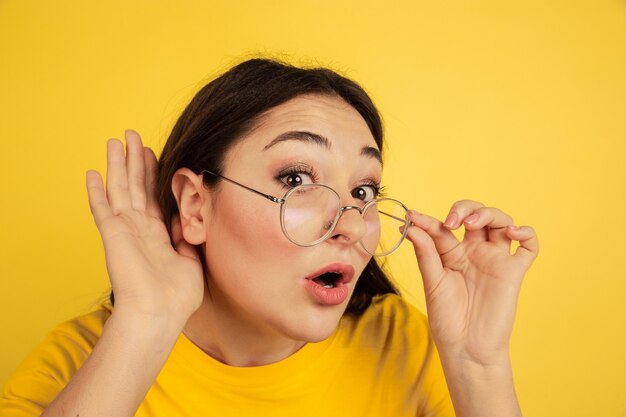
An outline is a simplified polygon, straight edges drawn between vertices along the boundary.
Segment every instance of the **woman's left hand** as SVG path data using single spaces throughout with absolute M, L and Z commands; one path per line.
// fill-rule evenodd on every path
M 497 365 L 498 361 L 508 360 L 509 342 L 515 315 L 518 296 L 523 278 L 538 253 L 538 241 L 533 229 L 529 226 L 515 227 L 512 218 L 500 210 L 469 200 L 455 202 L 444 224 L 433 217 L 411 211 L 410 218 L 413 224 L 408 233 L 408 238 L 413 244 L 423 279 L 428 313 L 431 330 L 441 356 L 450 359 L 474 362 L 484 366 Z M 460 242 L 451 231 L 463 225 L 465 229 L 464 239 Z M 520 241 L 520 245 L 514 254 L 509 253 L 512 240 Z

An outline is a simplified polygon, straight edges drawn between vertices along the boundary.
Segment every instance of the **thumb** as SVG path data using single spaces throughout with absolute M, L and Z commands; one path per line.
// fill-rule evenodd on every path
M 413 244 L 416 257 L 418 262 L 418 266 L 421 273 L 426 295 L 430 294 L 433 289 L 437 287 L 443 276 L 444 271 L 441 259 L 436 249 L 435 244 L 431 237 L 423 230 L 417 226 L 411 225 L 408 232 L 407 237 Z

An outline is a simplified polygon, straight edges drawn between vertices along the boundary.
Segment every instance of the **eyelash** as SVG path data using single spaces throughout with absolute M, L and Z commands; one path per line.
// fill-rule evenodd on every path
M 387 194 L 385 186 L 382 186 L 373 181 L 370 181 L 372 182 L 362 184 L 361 186 L 371 186 L 374 190 L 375 198 L 381 198 L 386 197 Z
M 318 176 L 316 172 L 312 167 L 305 165 L 296 165 L 281 170 L 274 178 L 283 188 L 290 188 L 283 180 L 287 176 L 295 174 L 305 174 L 311 177 L 313 182 L 317 182 Z
M 281 170 L 274 178 L 283 188 L 290 188 L 283 180 L 287 176 L 295 174 L 305 174 L 311 177 L 311 180 L 315 183 L 317 182 L 319 177 L 316 171 L 311 167 L 307 165 L 296 165 Z M 381 185 L 373 179 L 365 179 L 363 183 L 355 187 L 355 188 L 366 186 L 372 187 L 374 191 L 374 198 L 381 198 L 387 196 L 386 187 Z

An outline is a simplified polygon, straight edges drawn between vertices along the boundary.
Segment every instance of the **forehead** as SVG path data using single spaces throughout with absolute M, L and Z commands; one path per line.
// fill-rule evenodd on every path
M 331 149 L 338 150 L 342 148 L 345 150 L 353 148 L 356 152 L 367 146 L 379 149 L 366 122 L 357 110 L 340 98 L 320 95 L 304 95 L 295 98 L 271 109 L 261 116 L 257 124 L 238 145 L 244 147 L 262 150 L 277 137 L 286 132 L 293 131 L 305 131 L 314 133 L 328 139 Z

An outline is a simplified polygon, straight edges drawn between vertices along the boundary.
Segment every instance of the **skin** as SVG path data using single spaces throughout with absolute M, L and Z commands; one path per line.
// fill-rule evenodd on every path
M 87 185 L 91 210 L 103 240 L 111 283 L 116 295 L 116 307 L 91 355 L 43 415 L 133 416 L 182 331 L 209 355 L 227 364 L 243 366 L 271 363 L 289 356 L 309 341 L 323 340 L 333 332 L 346 306 L 321 306 L 312 301 L 301 286 L 305 276 L 331 262 L 347 262 L 360 274 L 370 257 L 357 244 L 365 229 L 356 211 L 345 211 L 332 238 L 313 248 L 301 248 L 289 242 L 281 233 L 275 204 L 233 185 L 221 183 L 216 189 L 205 190 L 198 175 L 186 169 L 178 170 L 171 186 L 180 208 L 180 217 L 173 218 L 172 246 L 154 196 L 156 158 L 134 131 L 126 131 L 126 151 L 117 139 L 108 142 L 107 188 L 96 171 L 87 172 Z M 432 336 L 436 342 L 457 416 L 521 416 L 514 388 L 508 348 L 521 281 L 539 249 L 533 228 L 512 226 L 514 221 L 502 211 L 466 199 L 454 203 L 445 222 L 412 211 L 408 239 L 413 243 L 424 286 Z M 360 154 L 361 147 L 376 145 L 360 115 L 337 98 L 302 96 L 271 110 L 256 129 L 227 152 L 224 175 L 264 192 L 281 196 L 286 191 L 275 179 L 277 169 L 307 156 L 317 173 L 315 180 L 335 188 L 345 206 L 354 201 L 351 191 L 367 182 L 380 180 L 381 164 L 374 158 Z M 327 137 L 332 149 L 298 141 L 286 141 L 264 150 L 274 137 L 289 130 L 309 130 Z M 207 261 L 206 279 L 194 245 L 202 245 Z M 451 231 L 464 226 L 465 238 L 459 242 Z M 519 240 L 520 247 L 510 255 L 510 243 Z M 250 222 L 251 212 L 258 221 Z M 245 347 L 255 345 L 254 352 Z
M 217 189 L 208 191 L 201 183 L 201 177 L 183 168 L 175 176 L 173 190 L 181 210 L 182 229 L 185 240 L 203 246 L 208 265 L 206 297 L 185 328 L 185 334 L 195 343 L 213 356 L 228 364 L 240 366 L 261 365 L 283 359 L 302 347 L 304 343 L 324 340 L 333 333 L 350 299 L 336 306 L 322 305 L 312 300 L 304 285 L 306 277 L 333 263 L 350 264 L 355 270 L 355 278 L 348 285 L 350 294 L 370 257 L 358 244 L 365 230 L 364 222 L 356 210 L 346 211 L 342 216 L 331 238 L 314 247 L 300 247 L 289 241 L 282 232 L 279 220 L 279 206 L 241 187 L 222 181 Z M 375 157 L 360 154 L 363 147 L 378 148 L 365 122 L 356 110 L 342 101 L 325 97 L 300 97 L 271 110 L 251 133 L 236 144 L 226 155 L 224 175 L 253 188 L 281 198 L 290 188 L 274 177 L 287 168 L 307 166 L 314 174 L 296 174 L 305 184 L 314 181 L 330 186 L 339 193 L 342 205 L 359 204 L 350 192 L 360 188 L 372 193 L 368 181 L 380 182 L 382 166 Z M 328 138 L 328 147 L 298 140 L 284 140 L 266 148 L 278 136 L 289 131 L 308 131 Z M 214 259 L 234 261 L 210 262 Z

